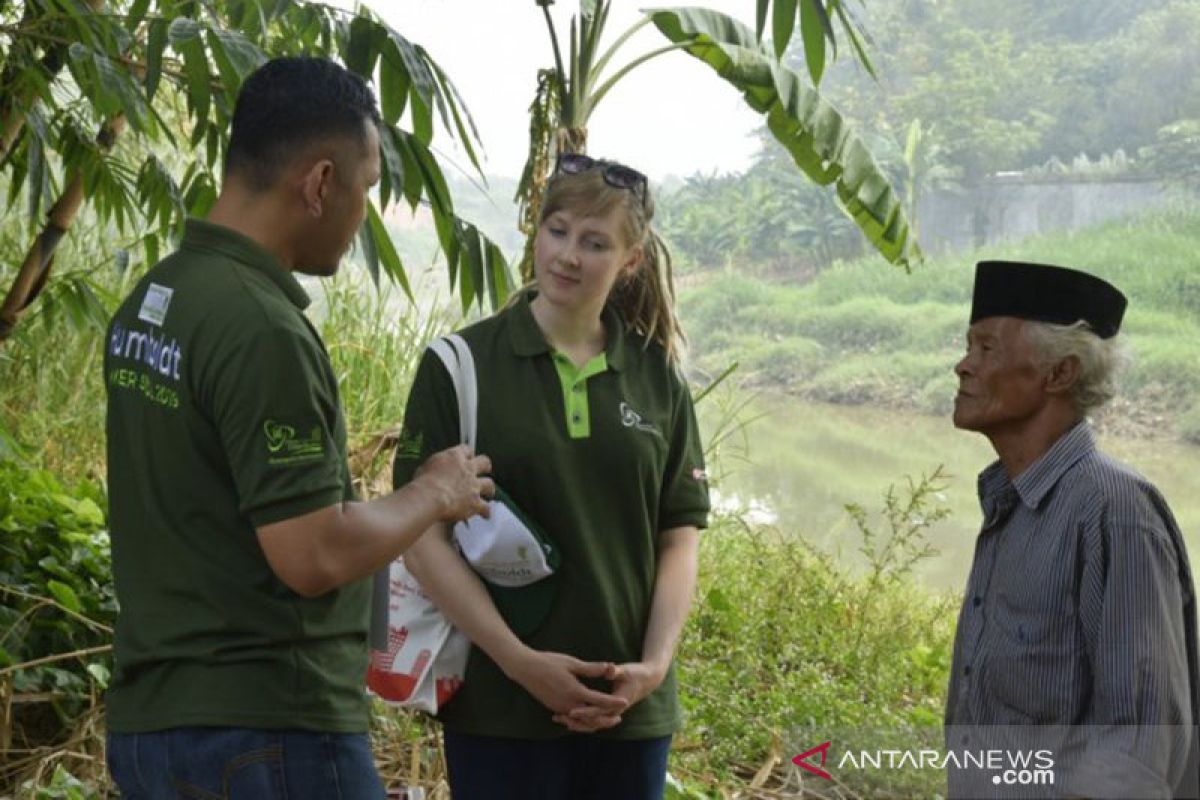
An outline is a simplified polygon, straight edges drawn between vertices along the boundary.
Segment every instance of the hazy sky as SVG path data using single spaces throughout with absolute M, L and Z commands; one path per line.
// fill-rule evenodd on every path
M 541 10 L 533 0 L 377 0 L 365 3 L 409 39 L 422 45 L 451 77 L 473 115 L 485 146 L 487 174 L 518 177 L 523 166 L 528 144 L 528 108 L 534 95 L 537 69 L 553 65 L 553 55 Z M 756 148 L 751 134 L 760 119 L 746 106 L 739 93 L 698 60 L 683 53 L 668 53 L 637 68 L 607 95 L 594 113 L 589 128 L 589 154 L 620 159 L 653 177 L 745 169 Z M 602 50 L 639 18 L 638 8 L 665 7 L 632 0 L 614 0 L 602 46 Z M 627 42 L 611 64 L 620 65 L 668 41 L 650 25 Z M 694 0 L 690 3 L 716 9 L 753 26 L 755 0 Z M 560 0 L 550 9 L 558 25 L 561 46 L 565 49 L 570 16 L 578 10 L 577 0 Z M 450 139 L 438 133 L 433 141 L 440 157 L 444 154 L 467 167 L 467 161 L 450 149 Z

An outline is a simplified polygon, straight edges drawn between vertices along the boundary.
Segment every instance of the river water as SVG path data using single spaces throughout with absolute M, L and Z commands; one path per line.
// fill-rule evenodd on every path
M 738 433 L 728 437 L 713 465 L 713 487 L 718 503 L 725 508 L 741 508 L 751 520 L 774 525 L 787 535 L 802 535 L 816 546 L 839 554 L 847 564 L 862 565 L 861 536 L 843 507 L 852 501 L 870 510 L 878 533 L 886 531 L 879 514 L 888 485 L 895 485 L 901 498 L 909 476 L 916 480 L 942 465 L 948 478 L 936 501 L 950 509 L 951 515 L 928 530 L 928 540 L 940 553 L 922 561 L 914 572 L 932 589 L 960 590 L 965 582 L 981 517 L 975 492 L 976 474 L 995 458 L 989 442 L 980 435 L 956 430 L 947 418 L 873 407 L 819 404 L 785 396 L 764 394 L 756 397 L 741 417 L 758 416 Z M 1101 437 L 1100 448 L 1146 475 L 1164 494 L 1184 532 L 1193 566 L 1200 557 L 1200 447 L 1174 441 Z M 699 404 L 702 434 L 710 438 L 724 415 L 721 398 L 709 397 Z

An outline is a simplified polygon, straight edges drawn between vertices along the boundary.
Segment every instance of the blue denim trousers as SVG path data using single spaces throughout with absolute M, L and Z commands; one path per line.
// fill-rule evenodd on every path
M 444 731 L 443 736 L 452 800 L 661 800 L 664 793 L 671 736 L 646 740 L 612 740 L 586 734 L 574 734 L 551 740 L 531 740 L 478 736 Z
M 124 800 L 374 800 L 385 798 L 385 791 L 375 768 L 366 734 L 330 734 L 299 730 L 263 730 L 239 728 L 195 727 L 144 733 L 110 733 L 107 738 L 107 763 Z

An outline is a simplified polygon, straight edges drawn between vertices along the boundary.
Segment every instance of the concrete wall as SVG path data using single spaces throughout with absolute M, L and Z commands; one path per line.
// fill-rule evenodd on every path
M 922 247 L 929 253 L 952 252 L 1059 230 L 1072 230 L 1093 225 L 1111 218 L 1132 214 L 1162 205 L 1168 200 L 1168 192 L 1160 183 L 1153 181 L 1066 182 L 1062 179 L 1040 182 L 1027 178 L 1011 179 L 998 178 L 976 187 L 929 192 L 919 203 L 918 226 Z

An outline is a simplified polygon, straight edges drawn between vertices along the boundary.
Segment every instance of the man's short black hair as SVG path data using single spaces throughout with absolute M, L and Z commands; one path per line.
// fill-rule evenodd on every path
M 309 57 L 283 57 L 268 61 L 247 78 L 241 87 L 236 104 L 226 160 L 226 174 L 237 173 L 256 191 L 271 187 L 289 159 L 314 142 L 331 137 L 347 137 L 365 144 L 364 121 L 369 120 L 378 126 L 381 122 L 374 95 L 362 78 L 328 59 Z

